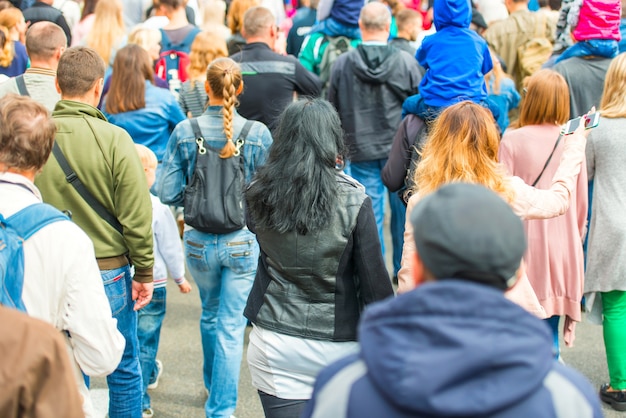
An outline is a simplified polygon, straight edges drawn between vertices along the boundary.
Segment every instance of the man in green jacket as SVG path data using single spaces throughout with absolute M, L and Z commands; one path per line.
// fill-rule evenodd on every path
M 52 115 L 57 127 L 56 143 L 58 147 L 53 152 L 36 182 L 45 201 L 62 210 L 70 211 L 73 219 L 92 239 L 105 288 L 119 330 L 127 340 L 122 360 L 117 369 L 107 377 L 110 395 L 109 418 L 141 418 L 142 380 L 138 359 L 137 324 L 137 310 L 148 304 L 152 296 L 153 243 L 151 202 L 143 169 L 131 138 L 124 130 L 108 123 L 105 116 L 96 108 L 102 92 L 105 64 L 94 50 L 84 47 L 67 49 L 59 61 L 56 85 L 63 99 L 57 103 Z M 131 260 L 134 267 L 134 277 L 131 277 Z

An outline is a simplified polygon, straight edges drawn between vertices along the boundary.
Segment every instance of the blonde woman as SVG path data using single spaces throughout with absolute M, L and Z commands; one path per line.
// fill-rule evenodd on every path
M 191 47 L 190 56 L 190 64 L 188 70 L 189 80 L 184 82 L 180 91 L 178 101 L 183 112 L 189 117 L 197 117 L 201 115 L 206 107 L 208 98 L 204 85 L 206 80 L 206 70 L 208 66 L 214 59 L 227 56 L 228 54 L 225 40 L 218 34 L 211 32 L 201 32 L 196 37 Z
M 108 74 L 115 58 L 115 53 L 127 43 L 126 31 L 123 20 L 123 6 L 120 0 L 107 0 L 105 1 L 99 1 L 95 8 L 95 17 L 92 28 L 85 39 L 86 46 L 93 48 L 104 61 L 107 65 L 107 74 Z
M 83 6 L 79 22 L 75 25 L 72 31 L 72 37 L 71 46 L 75 46 L 83 44 L 85 39 L 90 32 L 93 26 L 95 18 L 95 10 L 98 0 L 85 0 Z
M 604 91 L 600 105 L 601 116 L 599 125 L 590 132 L 587 150 L 588 179 L 595 181 L 592 196 L 593 208 L 590 221 L 585 284 L 585 291 L 588 309 L 592 312 L 590 316 L 603 324 L 603 334 L 610 382 L 601 387 L 600 396 L 603 401 L 609 403 L 615 410 L 626 411 L 626 260 L 623 255 L 623 250 L 626 244 L 626 225 L 623 214 L 626 197 L 626 174 L 623 163 L 626 147 L 623 134 L 626 127 L 626 54 L 619 54 L 610 64 L 604 84 Z
M 583 296 L 584 268 L 582 242 L 586 233 L 587 203 L 587 170 L 583 163 L 576 185 L 571 194 L 570 207 L 562 216 L 545 220 L 524 220 L 528 248 L 524 259 L 529 280 L 548 317 L 546 321 L 552 328 L 555 357 L 559 357 L 559 333 L 558 328 L 560 316 L 565 316 L 563 337 L 566 345 L 570 346 L 574 340 L 575 323 L 581 321 L 580 302 Z M 570 100 L 568 86 L 564 78 L 557 72 L 545 69 L 539 71 L 528 78 L 525 97 L 522 104 L 517 129 L 510 129 L 503 136 L 499 151 L 499 158 L 510 174 L 519 177 L 529 184 L 536 183 L 537 188 L 546 189 L 550 187 L 552 178 L 559 166 L 559 161 L 564 150 L 560 133 L 561 126 L 569 120 Z
M 3 34 L 0 34 L 0 74 L 10 77 L 14 77 L 22 74 L 26 71 L 28 64 L 28 55 L 25 47 L 23 43 L 24 36 L 26 29 L 26 24 L 22 12 L 16 8 L 12 7 L 0 11 L 0 30 Z
M 231 31 L 231 37 L 227 40 L 228 54 L 229 56 L 233 55 L 241 51 L 246 42 L 242 35 L 243 23 L 243 16 L 247 10 L 260 4 L 260 0 L 233 0 L 230 5 L 227 16 L 227 24 Z
M 204 363 L 204 384 L 209 393 L 205 406 L 206 417 L 229 417 L 234 412 L 237 399 L 237 387 L 242 356 L 246 321 L 242 314 L 256 272 L 259 249 L 255 236 L 247 227 L 227 233 L 219 234 L 202 232 L 186 224 L 183 240 L 188 269 L 197 285 L 202 303 L 200 324 Z M 226 159 L 242 155 L 245 180 L 249 182 L 259 166 L 264 163 L 272 140 L 269 130 L 261 122 L 253 122 L 239 153 L 233 142 L 238 138 L 247 121 L 235 111 L 235 104 L 243 86 L 241 71 L 237 63 L 227 58 L 219 58 L 210 64 L 207 71 L 205 87 L 209 98 L 209 105 L 205 113 L 196 119 L 205 142 L 203 146 L 221 150 L 219 156 Z M 158 195 L 163 203 L 184 206 L 185 195 L 194 176 L 198 147 L 190 121 L 185 120 L 176 127 L 170 138 L 157 183 Z
M 230 37 L 231 33 L 230 28 L 223 23 L 226 21 L 226 3 L 222 0 L 204 0 L 201 6 L 203 21 L 201 28 L 204 31 L 208 31 L 216 33 L 226 41 Z
M 162 36 L 159 30 L 139 25 L 132 30 L 128 36 L 128 44 L 137 44 L 149 53 L 150 59 L 154 62 L 159 59 L 159 55 L 161 46 L 161 42 Z M 159 77 L 155 73 L 154 84 L 158 87 L 168 89 L 169 87 L 167 81 Z
M 407 206 L 407 220 L 412 209 L 420 198 L 436 190 L 442 185 L 454 182 L 464 182 L 481 184 L 500 194 L 513 208 L 516 214 L 525 219 L 545 219 L 561 215 L 569 208 L 571 194 L 576 186 L 577 179 L 583 163 L 586 140 L 582 128 L 564 139 L 564 150 L 559 167 L 552 179 L 548 190 L 540 190 L 527 185 L 521 178 L 508 176 L 498 160 L 499 135 L 494 119 L 488 109 L 470 102 L 461 102 L 444 110 L 435 122 L 422 152 L 422 159 L 416 169 L 414 181 L 416 189 Z M 398 293 L 406 292 L 412 289 L 410 263 L 416 248 L 412 239 L 413 229 L 411 223 L 407 222 L 405 226 L 405 236 L 402 258 L 402 266 L 398 274 L 399 284 Z M 525 276 L 508 293 L 510 298 L 538 316 L 544 318 L 545 314 Z

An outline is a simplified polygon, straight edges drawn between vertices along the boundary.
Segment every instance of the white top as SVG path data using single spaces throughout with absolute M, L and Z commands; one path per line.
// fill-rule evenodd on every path
M 24 244 L 25 271 L 22 297 L 29 315 L 52 324 L 59 330 L 69 332 L 68 349 L 73 355 L 74 362 L 87 376 L 105 376 L 114 371 L 120 362 L 125 345 L 125 339 L 118 330 L 110 308 L 96 260 L 92 242 L 84 232 L 71 221 L 58 221 L 45 226 L 34 234 Z M 23 176 L 11 173 L 0 173 L 0 212 L 6 218 L 26 207 L 42 201 L 41 194 L 34 184 Z M 83 395 L 85 414 L 90 417 L 92 407 L 84 380 L 75 367 L 79 389 Z
M 359 347 L 357 342 L 339 342 L 308 339 L 286 335 L 254 325 L 249 337 L 247 356 L 253 386 L 264 393 L 284 399 L 295 399 L 302 400 L 310 398 L 317 375 L 325 367 L 337 360 L 351 354 L 358 352 Z
M 175 220 L 169 208 L 165 205 L 155 196 L 151 194 L 151 198 L 153 211 L 153 218 L 152 222 L 154 249 L 154 266 L 153 270 L 154 284 L 154 288 L 165 287 L 168 275 L 173 278 L 178 285 L 182 284 L 185 280 L 185 272 L 184 255 L 177 225 Z

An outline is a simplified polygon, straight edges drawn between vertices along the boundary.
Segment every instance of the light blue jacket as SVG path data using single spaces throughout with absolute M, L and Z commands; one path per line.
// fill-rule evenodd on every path
M 137 110 L 114 114 L 104 112 L 109 122 L 126 130 L 135 143 L 144 145 L 152 150 L 156 155 L 158 160 L 162 161 L 170 135 L 177 124 L 186 118 L 177 101 L 169 90 L 157 87 L 146 80 L 145 101 L 145 107 Z M 106 108 L 104 104 L 103 110 Z
M 185 120 L 176 126 L 170 137 L 157 178 L 157 194 L 163 203 L 182 206 L 186 187 L 192 179 L 195 167 L 197 148 L 196 139 L 189 120 Z M 270 132 L 266 126 L 259 122 L 254 122 L 247 136 L 243 147 L 244 169 L 246 182 L 249 183 L 257 169 L 265 162 L 272 139 Z M 220 149 L 225 145 L 226 138 L 223 129 L 222 106 L 209 106 L 201 117 L 197 117 L 205 142 L 205 146 Z M 233 139 L 237 139 L 246 121 L 246 120 L 235 111 L 233 121 Z

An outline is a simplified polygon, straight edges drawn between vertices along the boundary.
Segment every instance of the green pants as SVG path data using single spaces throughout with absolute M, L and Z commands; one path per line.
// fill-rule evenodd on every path
M 610 382 L 611 387 L 616 390 L 626 390 L 626 292 L 622 291 L 601 292 L 603 307 L 603 332 Z

